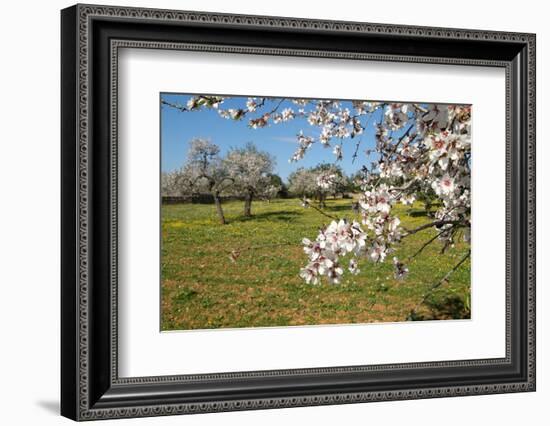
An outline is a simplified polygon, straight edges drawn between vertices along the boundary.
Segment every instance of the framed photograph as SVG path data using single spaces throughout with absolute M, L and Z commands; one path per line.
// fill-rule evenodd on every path
M 535 391 L 535 35 L 531 34 L 86 5 L 77 5 L 61 11 L 62 47 L 62 370 L 61 413 L 74 420 L 84 420 Z

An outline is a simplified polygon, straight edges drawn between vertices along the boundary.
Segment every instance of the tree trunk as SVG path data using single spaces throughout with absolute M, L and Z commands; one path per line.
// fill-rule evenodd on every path
M 326 196 L 323 194 L 319 194 L 319 203 L 318 203 L 320 208 L 324 208 L 326 207 L 326 203 L 325 202 Z
M 246 217 L 250 217 L 252 216 L 251 211 L 251 207 L 253 195 L 252 192 L 248 191 L 245 196 L 244 212 L 244 216 Z
M 226 222 L 223 211 L 220 198 L 218 193 L 214 192 L 212 194 L 213 196 L 220 224 L 224 225 Z

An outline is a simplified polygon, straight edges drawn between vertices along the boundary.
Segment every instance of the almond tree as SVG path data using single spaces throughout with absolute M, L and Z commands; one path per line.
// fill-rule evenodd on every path
M 288 178 L 289 186 L 289 191 L 293 194 L 303 199 L 306 198 L 315 196 L 318 189 L 317 180 L 317 174 L 313 172 L 312 168 L 305 169 L 307 168 L 300 167 L 295 171 L 290 174 Z
M 221 199 L 221 194 L 229 189 L 234 184 L 234 180 L 230 175 L 225 163 L 219 156 L 220 148 L 209 140 L 198 138 L 191 140 L 187 157 L 187 161 L 181 170 L 177 179 L 180 186 L 184 185 L 199 191 L 206 191 L 212 195 L 220 224 L 226 224 L 226 220 L 223 211 Z
M 178 179 L 180 174 L 179 171 L 174 171 L 172 172 L 163 172 L 161 175 L 161 195 L 164 197 L 183 196 L 181 188 L 179 188 L 178 183 Z
M 233 189 L 236 193 L 244 195 L 245 200 L 244 207 L 244 216 L 249 217 L 252 215 L 251 210 L 253 198 L 262 198 L 270 196 L 279 190 L 272 185 L 272 179 L 271 175 L 275 166 L 275 160 L 269 153 L 258 150 L 256 146 L 252 143 L 248 143 L 244 148 L 234 148 L 230 150 L 224 160 L 225 167 L 234 183 Z
M 315 175 L 315 184 L 320 190 L 320 203 L 323 208 L 325 205 L 326 196 L 331 195 L 335 198 L 338 193 L 344 194 L 350 185 L 347 177 L 341 168 L 337 164 L 323 163 L 314 167 L 312 170 Z
M 324 208 L 327 195 L 341 192 L 345 184 L 346 180 L 345 176 L 339 167 L 332 164 L 320 164 L 310 169 L 300 168 L 289 175 L 289 187 L 290 191 L 307 201 L 308 198 L 317 198 L 319 207 Z

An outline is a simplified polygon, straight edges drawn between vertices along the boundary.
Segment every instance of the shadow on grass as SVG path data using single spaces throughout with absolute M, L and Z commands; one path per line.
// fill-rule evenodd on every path
M 180 292 L 173 297 L 174 301 L 178 303 L 183 303 L 187 302 L 193 298 L 198 294 L 198 292 L 192 289 L 187 288 L 183 288 Z
M 428 216 L 428 212 L 424 210 L 411 210 L 407 212 L 408 215 L 412 217 L 424 217 Z
M 428 299 L 424 304 L 430 309 L 430 313 L 424 314 L 420 314 L 414 313 L 409 319 L 414 321 L 431 320 L 460 319 L 471 319 L 471 312 L 469 307 L 461 297 L 453 295 L 451 296 L 446 296 L 442 298 L 437 298 L 433 297 Z
M 352 211 L 352 204 L 350 203 L 349 204 L 330 206 L 331 205 L 326 205 L 328 206 L 322 210 L 329 212 L 351 211 L 350 212 Z
M 291 221 L 294 217 L 302 215 L 299 212 L 287 210 L 280 210 L 282 211 L 267 212 L 255 214 L 254 213 L 249 217 L 243 216 L 239 216 L 231 220 L 231 222 L 245 222 L 253 220 L 264 220 L 287 221 Z

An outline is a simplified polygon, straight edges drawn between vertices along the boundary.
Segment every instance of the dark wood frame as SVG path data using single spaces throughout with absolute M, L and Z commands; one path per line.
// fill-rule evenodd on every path
M 62 339 L 61 414 L 79 420 L 298 406 L 525 391 L 535 391 L 535 35 L 528 34 L 235 15 L 84 5 L 76 5 L 61 12 L 62 47 L 62 277 L 61 300 Z M 317 369 L 264 371 L 186 376 L 119 378 L 117 371 L 117 215 L 116 124 L 117 52 L 120 47 L 209 50 L 270 55 L 290 55 L 342 58 L 353 60 L 375 60 L 492 66 L 506 68 L 507 138 L 507 338 L 506 358 L 372 366 L 329 366 Z

